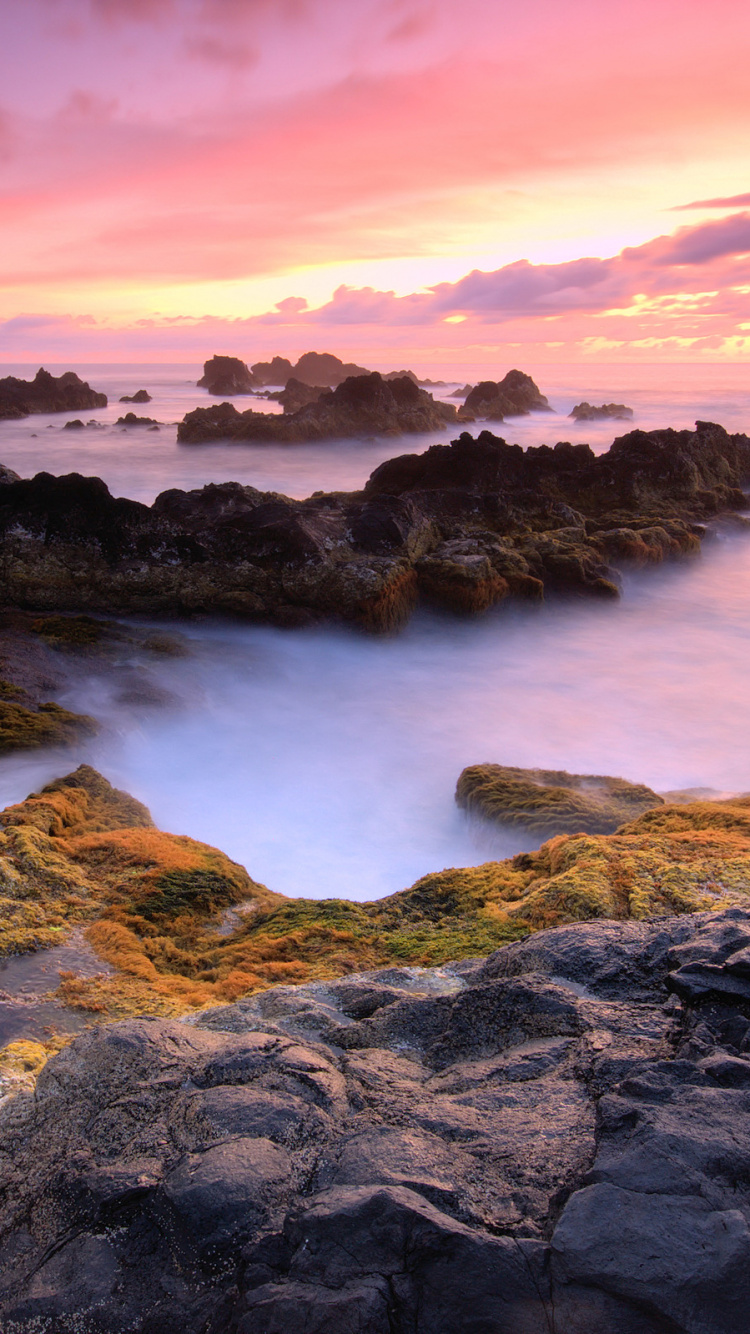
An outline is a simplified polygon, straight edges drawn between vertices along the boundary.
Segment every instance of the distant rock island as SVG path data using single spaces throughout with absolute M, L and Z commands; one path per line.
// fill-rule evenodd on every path
M 151 402 L 152 398 L 146 389 L 142 389 L 131 395 L 125 395 L 119 398 L 119 402 L 124 403 L 132 403 L 139 404 Z
M 349 436 L 402 434 L 434 431 L 458 420 L 455 407 L 436 401 L 409 377 L 388 380 L 374 372 L 347 378 L 333 390 L 323 390 L 317 385 L 311 390 L 302 382 L 292 379 L 280 396 L 285 408 L 284 415 L 248 411 L 241 413 L 230 403 L 196 409 L 185 416 L 179 425 L 177 439 L 182 443 L 205 443 L 213 441 L 301 443 Z
M 107 395 L 94 391 L 71 370 L 56 378 L 41 367 L 32 381 L 26 381 L 10 376 L 0 380 L 0 420 L 20 419 L 35 413 L 52 413 L 76 411 L 107 406 Z
M 475 416 L 495 421 L 502 421 L 509 416 L 526 415 L 533 411 L 553 411 L 547 399 L 541 392 L 531 377 L 514 368 L 499 382 L 483 381 L 472 388 L 465 398 L 465 409 Z
M 611 403 L 596 406 L 585 401 L 573 407 L 569 416 L 575 420 L 584 422 L 609 419 L 620 420 L 627 420 L 633 417 L 633 410 L 622 404 Z
M 290 379 L 305 386 L 334 389 L 347 379 L 372 374 L 370 370 L 355 363 L 344 362 L 334 354 L 311 351 L 303 354 L 294 365 L 288 358 L 277 356 L 266 362 L 258 362 L 249 367 L 241 359 L 230 356 L 214 356 L 204 363 L 204 374 L 196 384 L 217 396 L 228 396 L 257 393 L 270 386 L 288 386 Z M 444 381 L 419 380 L 415 373 L 409 370 L 394 370 L 383 375 L 384 381 L 407 377 L 424 387 L 442 388 Z

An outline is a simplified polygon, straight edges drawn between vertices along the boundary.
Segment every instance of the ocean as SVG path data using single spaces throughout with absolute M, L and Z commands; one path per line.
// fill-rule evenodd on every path
M 83 662 L 59 697 L 61 703 L 100 718 L 101 734 L 71 751 L 0 759 L 0 804 L 5 805 L 85 760 L 148 805 L 159 826 L 218 845 L 271 888 L 292 895 L 372 899 L 406 887 L 427 872 L 513 854 L 538 842 L 464 817 L 452 797 L 462 767 L 483 761 L 619 775 L 664 790 L 698 787 L 733 793 L 750 787 L 750 530 L 723 520 L 713 527 L 699 557 L 627 575 L 618 604 L 554 598 L 538 608 L 508 603 L 475 620 L 420 612 L 399 636 L 376 639 L 345 629 L 281 630 L 202 620 L 176 625 L 191 652 L 156 665 L 127 650 L 105 672 Z M 298 497 L 320 490 L 357 488 L 383 459 L 455 437 L 455 428 L 428 437 L 292 446 L 225 445 L 177 446 L 175 421 L 208 397 L 194 386 L 200 366 L 74 366 L 77 372 L 111 397 L 107 410 L 0 423 L 0 460 L 22 474 L 78 472 L 103 477 L 114 493 L 149 502 L 163 489 L 231 479 Z M 598 453 L 628 427 L 622 423 L 573 424 L 566 415 L 578 401 L 620 401 L 634 408 L 634 427 L 691 426 L 698 417 L 737 431 L 750 428 L 750 378 L 745 367 L 599 366 L 527 367 L 557 411 L 496 426 L 495 432 L 523 445 L 586 439 Z M 158 419 L 160 430 L 117 428 L 114 419 L 129 410 Z M 144 386 L 154 397 L 146 406 L 119 404 L 117 398 Z M 99 422 L 80 431 L 63 430 L 68 415 Z M 33 374 L 36 367 L 6 366 L 0 373 Z

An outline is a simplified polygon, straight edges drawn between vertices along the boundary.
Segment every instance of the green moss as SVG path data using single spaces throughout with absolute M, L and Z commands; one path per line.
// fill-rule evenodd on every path
M 576 832 L 609 833 L 649 809 L 664 805 L 663 799 L 646 786 L 609 776 L 571 774 L 564 771 L 529 770 L 487 763 L 467 767 L 460 775 L 456 791 L 456 802 L 467 810 L 498 823 L 547 834 Z
M 53 646 L 60 648 L 84 649 L 99 645 L 104 640 L 110 638 L 117 629 L 112 623 L 101 621 L 85 615 L 75 616 L 52 615 L 34 621 L 31 630 Z
M 98 724 L 90 717 L 73 713 L 54 703 L 43 703 L 35 710 L 6 698 L 0 700 L 0 753 L 16 750 L 69 744 L 98 731 Z
M 211 870 L 196 869 L 192 870 L 174 870 L 163 873 L 153 880 L 146 896 L 134 905 L 136 912 L 147 918 L 154 918 L 159 916 L 174 917 L 188 913 L 210 914 L 237 901 L 238 886 L 236 881 Z

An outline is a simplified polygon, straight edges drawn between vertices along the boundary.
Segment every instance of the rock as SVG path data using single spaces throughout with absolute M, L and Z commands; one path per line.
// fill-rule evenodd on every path
M 261 382 L 239 358 L 215 355 L 204 363 L 204 373 L 197 383 L 198 387 L 206 388 L 209 393 L 217 395 L 230 395 L 252 393 L 261 387 Z M 135 399 L 131 401 L 148 401 Z
M 465 400 L 472 391 L 472 386 L 467 383 L 461 388 L 454 390 L 449 396 Z
M 365 368 L 353 363 L 345 363 L 331 353 L 309 352 L 301 355 L 291 372 L 297 380 L 309 385 L 323 385 L 334 388 L 342 384 L 349 378 L 366 376 L 371 373 Z
M 56 378 L 40 367 L 33 381 L 28 382 L 10 376 L 0 380 L 0 419 L 17 419 L 36 413 L 68 412 L 107 406 L 107 396 L 93 390 L 74 373 L 69 371 Z
M 261 362 L 253 364 L 251 368 L 251 373 L 254 379 L 261 388 L 269 385 L 285 385 L 293 374 L 295 369 L 290 361 L 284 357 L 274 356 L 270 362 Z
M 603 404 L 597 407 L 585 401 L 573 407 L 569 416 L 577 421 L 591 421 L 612 419 L 619 420 L 626 420 L 633 417 L 633 410 L 625 405 L 613 403 Z
M 199 408 L 186 415 L 178 427 L 178 440 L 182 443 L 203 443 L 213 440 L 254 441 L 296 443 L 356 435 L 416 433 L 438 429 L 448 422 L 456 420 L 455 408 L 438 402 L 408 378 L 386 382 L 378 372 L 346 379 L 332 391 L 319 394 L 304 406 L 281 416 L 248 411 L 241 414 L 226 403 L 214 409 Z M 294 390 L 289 399 L 290 405 L 298 393 Z
M 141 417 L 129 411 L 123 416 L 119 417 L 116 421 L 116 425 L 125 426 L 139 426 L 143 425 L 154 426 L 158 426 L 156 420 L 149 417 Z
M 127 395 L 120 397 L 119 402 L 141 404 L 152 401 L 152 396 L 144 388 L 131 395 Z
M 270 1032 L 245 1002 L 199 1013 L 187 1024 L 168 1019 L 129 1020 L 85 1032 L 43 1066 L 33 1099 L 23 1090 L 0 1105 L 0 1320 L 16 1334 L 49 1327 L 62 1334 L 179 1328 L 189 1334 L 458 1334 L 469 1328 L 523 1334 L 665 1333 L 744 1334 L 750 1290 L 750 1021 L 740 998 L 668 1000 L 667 977 L 676 966 L 743 967 L 750 944 L 750 910 L 734 908 L 643 922 L 593 922 L 544 931 L 460 970 L 391 969 L 325 984 L 334 1023 L 303 1039 L 312 986 L 278 988 L 253 998 L 277 1016 Z M 351 1018 L 369 993 L 372 1013 Z
M 74 419 L 64 423 L 63 429 L 70 430 L 78 430 L 85 429 L 85 425 L 83 421 L 79 419 Z
M 0 753 L 51 746 L 67 746 L 93 735 L 98 731 L 98 725 L 93 718 L 67 710 L 53 702 L 40 703 L 36 708 L 30 708 L 21 703 L 0 698 Z
M 464 406 L 468 412 L 497 421 L 502 421 L 507 416 L 526 415 L 532 411 L 552 411 L 547 399 L 540 391 L 531 377 L 517 370 L 510 370 L 501 382 L 483 381 L 478 384 L 467 393 Z
M 561 771 L 529 770 L 493 764 L 479 764 L 465 768 L 459 778 L 456 790 L 457 804 L 472 813 L 502 824 L 550 834 L 578 832 L 609 833 L 648 810 L 665 804 L 662 798 L 646 786 L 631 783 L 623 779 L 597 775 L 576 775 Z
M 291 376 L 286 384 L 285 389 L 277 396 L 282 405 L 285 413 L 293 414 L 309 404 L 317 402 L 321 395 L 327 392 L 327 386 L 314 386 L 301 381 Z
M 376 468 L 362 492 L 323 494 L 300 501 L 228 482 L 188 492 L 167 490 L 150 507 L 113 497 L 100 479 L 42 474 L 30 480 L 0 480 L 0 538 L 7 605 L 53 611 L 162 615 L 222 614 L 286 625 L 333 619 L 387 632 L 405 624 L 420 596 L 451 611 L 480 612 L 509 594 L 539 598 L 546 590 L 595 597 L 618 597 L 618 564 L 644 564 L 696 553 L 705 530 L 700 520 L 747 504 L 741 485 L 750 478 L 750 439 L 700 422 L 695 432 L 632 432 L 616 440 L 607 453 L 596 457 L 587 445 L 566 443 L 523 450 L 487 432 L 391 459 Z M 376 374 L 348 381 L 294 414 L 239 413 L 229 402 L 188 414 L 179 431 L 194 441 L 212 439 L 300 441 L 350 435 L 356 429 L 431 430 L 448 411 L 407 378 L 386 383 Z

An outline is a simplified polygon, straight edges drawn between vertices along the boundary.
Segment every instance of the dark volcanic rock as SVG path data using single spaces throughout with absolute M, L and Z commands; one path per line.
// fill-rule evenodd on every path
M 317 402 L 321 395 L 329 391 L 326 385 L 311 385 L 303 382 L 291 376 L 286 384 L 285 389 L 276 396 L 281 404 L 285 413 L 290 414 L 295 413 L 309 404 Z
M 254 393 L 262 384 L 239 358 L 215 355 L 204 363 L 204 373 L 197 383 L 198 387 L 206 388 L 209 393 L 216 395 L 230 395 Z
M 334 388 L 350 378 L 370 375 L 369 370 L 354 363 L 345 363 L 333 354 L 327 353 L 308 352 L 301 356 L 292 370 L 292 375 L 301 382 L 312 386 L 323 385 Z
M 283 416 L 249 411 L 239 414 L 232 405 L 224 404 L 217 408 L 199 408 L 187 414 L 178 427 L 178 440 L 183 443 L 201 443 L 216 440 L 298 443 L 358 435 L 420 433 L 439 429 L 447 423 L 457 421 L 454 407 L 437 402 L 408 378 L 386 382 L 378 372 L 346 379 L 334 390 L 318 394 L 312 402 Z
M 103 1026 L 79 1037 L 41 1071 L 35 1095 L 21 1093 L 0 1105 L 0 1317 L 9 1334 L 119 1334 L 179 1329 L 186 1334 L 495 1334 L 746 1334 L 750 1284 L 750 1024 L 747 1001 L 733 991 L 670 999 L 667 987 L 679 972 L 700 966 L 728 978 L 745 976 L 750 945 L 750 911 L 734 909 L 642 922 L 587 922 L 538 933 L 473 964 L 437 969 L 396 968 L 298 987 L 278 987 L 182 1021 L 140 1019 Z
M 591 421 L 611 419 L 618 420 L 626 420 L 633 417 L 633 410 L 625 405 L 612 403 L 595 406 L 585 401 L 573 407 L 569 416 L 577 421 Z
M 141 417 L 132 412 L 128 412 L 124 416 L 120 417 L 116 420 L 116 425 L 132 426 L 137 425 L 147 425 L 151 426 L 158 425 L 157 420 L 147 417 Z
M 478 384 L 465 396 L 465 410 L 478 416 L 501 422 L 507 416 L 526 415 L 532 411 L 552 411 L 546 397 L 542 395 L 532 378 L 524 373 L 514 369 L 508 372 L 501 382 L 484 381 Z
M 0 419 L 19 419 L 34 413 L 50 413 L 75 411 L 107 406 L 107 396 L 93 390 L 73 372 L 67 372 L 56 378 L 41 367 L 33 381 L 27 382 L 12 376 L 0 380 Z
M 127 395 L 120 397 L 119 402 L 142 404 L 152 401 L 152 396 L 144 388 L 131 395 Z
M 486 432 L 382 463 L 361 493 L 317 494 L 302 502 L 229 482 L 189 492 L 166 491 L 149 507 L 112 496 L 100 479 L 42 474 L 31 480 L 0 479 L 0 539 L 7 605 L 49 611 L 164 614 L 223 613 L 289 625 L 329 617 L 383 630 L 398 628 L 410 614 L 419 595 L 456 611 L 477 612 L 510 594 L 538 597 L 547 589 L 607 597 L 617 596 L 616 575 L 608 562 L 653 562 L 698 551 L 703 528 L 695 521 L 747 504 L 740 485 L 750 477 L 750 439 L 700 422 L 696 431 L 633 432 L 616 440 L 608 453 L 595 458 L 588 446 L 563 443 L 524 451 Z M 349 382 L 291 417 L 240 414 L 228 403 L 190 415 L 203 431 L 206 419 L 227 423 L 226 432 L 272 419 L 295 438 L 303 421 L 321 431 L 351 415 L 395 404 L 402 423 L 423 420 L 423 392 L 408 379 L 387 384 L 377 375 Z
M 252 365 L 251 372 L 256 382 L 262 387 L 269 385 L 285 385 L 294 372 L 294 368 L 291 362 L 285 358 L 276 356 L 269 362 L 260 362 Z

